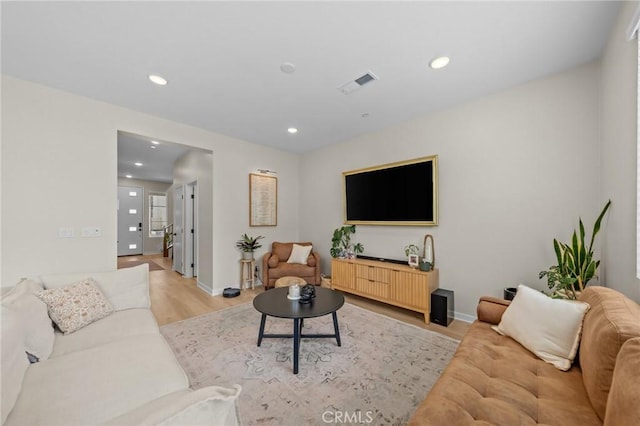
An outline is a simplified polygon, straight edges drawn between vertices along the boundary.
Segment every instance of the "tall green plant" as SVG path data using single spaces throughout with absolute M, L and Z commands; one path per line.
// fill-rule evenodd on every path
M 356 254 L 362 253 L 365 249 L 360 242 L 352 246 L 351 241 L 351 235 L 356 232 L 356 225 L 346 225 L 339 228 L 337 228 L 333 231 L 332 240 L 332 246 L 330 250 L 330 255 L 334 258 L 343 256 L 351 250 Z
M 596 236 L 600 230 L 602 221 L 611 204 L 610 199 L 604 207 L 594 225 L 589 246 L 585 245 L 585 227 L 580 217 L 579 220 L 579 233 L 574 229 L 570 244 L 566 244 L 554 239 L 553 244 L 558 264 L 550 267 L 547 271 L 540 271 L 539 278 L 547 277 L 547 282 L 549 289 L 554 290 L 552 295 L 572 299 L 576 299 L 576 291 L 583 291 L 591 279 L 595 277 L 601 260 L 594 260 L 593 248 Z

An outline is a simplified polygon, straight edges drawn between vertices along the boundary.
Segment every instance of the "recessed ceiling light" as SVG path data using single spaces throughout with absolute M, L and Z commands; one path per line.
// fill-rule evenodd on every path
M 143 163 L 139 162 L 135 162 L 134 165 L 139 167 L 143 166 Z
M 432 69 L 440 69 L 446 67 L 449 63 L 450 62 L 450 58 L 446 56 L 442 56 L 434 59 L 429 64 Z
M 291 127 L 286 130 L 291 134 L 294 134 L 298 132 L 298 129 L 294 127 Z
M 289 62 L 285 62 L 281 64 L 280 68 L 283 73 L 285 73 L 289 74 L 294 73 L 296 69 L 295 65 Z
M 149 147 L 152 149 L 156 149 L 158 147 L 155 145 L 150 145 Z
M 367 118 L 369 117 L 369 113 L 364 113 L 360 116 L 363 118 Z
M 132 177 L 132 175 L 127 175 L 124 177 L 131 179 Z
M 160 143 L 157 141 L 153 140 L 152 139 L 151 144 L 155 145 L 159 145 Z
M 149 80 L 158 85 L 164 86 L 165 85 L 169 82 L 164 78 L 158 75 L 152 74 L 148 76 Z

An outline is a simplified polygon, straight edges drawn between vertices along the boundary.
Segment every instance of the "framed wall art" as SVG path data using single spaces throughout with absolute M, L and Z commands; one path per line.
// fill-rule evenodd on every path
M 251 173 L 249 173 L 249 179 L 250 227 L 265 226 L 277 226 L 277 177 Z

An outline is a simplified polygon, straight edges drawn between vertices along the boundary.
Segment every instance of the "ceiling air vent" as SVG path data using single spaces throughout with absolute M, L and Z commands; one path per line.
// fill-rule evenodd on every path
M 338 87 L 339 91 L 346 95 L 351 93 L 357 90 L 364 85 L 369 83 L 374 80 L 378 80 L 378 77 L 370 71 L 363 75 Z

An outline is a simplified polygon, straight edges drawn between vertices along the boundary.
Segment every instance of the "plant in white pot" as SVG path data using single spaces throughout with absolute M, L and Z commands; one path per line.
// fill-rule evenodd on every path
M 243 255 L 243 259 L 249 260 L 253 259 L 253 252 L 263 246 L 257 241 L 264 238 L 264 236 L 249 237 L 246 233 L 242 235 L 241 239 L 236 242 L 236 247 L 240 249 Z
M 578 294 L 584 290 L 590 280 L 595 277 L 601 260 L 594 260 L 594 240 L 600 229 L 602 221 L 611 204 L 610 199 L 604 207 L 594 225 L 588 248 L 585 242 L 585 231 L 583 223 L 579 218 L 579 233 L 574 229 L 570 244 L 566 244 L 554 239 L 553 243 L 558 265 L 551 266 L 548 270 L 539 272 L 539 278 L 547 277 L 547 283 L 552 292 L 551 296 L 557 298 L 576 299 Z

